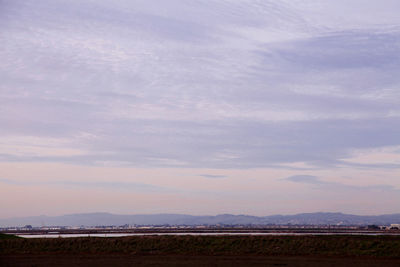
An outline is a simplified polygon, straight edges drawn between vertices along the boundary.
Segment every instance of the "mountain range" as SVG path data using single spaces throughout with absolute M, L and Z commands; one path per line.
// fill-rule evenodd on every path
M 9 227 L 30 225 L 35 226 L 105 226 L 114 225 L 118 226 L 127 224 L 130 225 L 186 225 L 190 226 L 201 225 L 370 225 L 374 224 L 379 225 L 388 225 L 396 223 L 400 223 L 400 214 L 394 214 L 371 216 L 366 216 L 337 213 L 318 212 L 316 213 L 305 213 L 293 215 L 254 216 L 225 214 L 213 216 L 198 216 L 178 214 L 129 215 L 119 215 L 108 213 L 95 213 L 73 214 L 58 216 L 40 216 L 0 219 L 0 227 Z

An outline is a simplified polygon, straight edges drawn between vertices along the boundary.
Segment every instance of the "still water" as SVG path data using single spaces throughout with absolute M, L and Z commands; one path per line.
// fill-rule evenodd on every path
M 17 236 L 25 238 L 60 238 L 83 237 L 115 237 L 138 236 L 160 236 L 164 235 L 177 236 L 183 236 L 187 235 L 198 236 L 224 236 L 228 235 L 235 236 L 290 236 L 307 236 L 312 235 L 316 236 L 327 235 L 357 235 L 370 236 L 391 235 L 400 236 L 400 233 L 382 233 L 360 232 L 353 232 L 331 233 L 323 233 L 319 232 L 313 233 L 270 233 L 272 232 L 264 233 L 254 233 L 256 232 L 248 233 L 229 232 L 217 233 L 201 233 L 193 232 L 195 233 L 186 232 L 184 233 L 112 233 L 80 234 L 37 234 L 39 235 L 31 234 L 16 234 Z

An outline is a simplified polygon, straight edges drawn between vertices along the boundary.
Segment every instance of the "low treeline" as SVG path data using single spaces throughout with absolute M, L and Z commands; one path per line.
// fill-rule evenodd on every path
M 62 238 L 0 239 L 0 255 L 21 254 L 69 254 L 73 253 L 96 254 L 116 254 L 145 255 L 261 255 L 265 256 L 270 255 L 305 256 L 309 255 L 316 256 L 361 256 L 384 258 L 400 258 L 400 237 L 394 236 L 137 236 L 133 237 L 102 238 L 98 237 L 72 238 Z

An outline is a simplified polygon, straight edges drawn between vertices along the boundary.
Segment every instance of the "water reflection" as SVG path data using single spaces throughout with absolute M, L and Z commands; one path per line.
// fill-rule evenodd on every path
M 307 236 L 311 235 L 315 236 L 334 235 L 357 235 L 370 236 L 393 235 L 400 236 L 400 233 L 387 233 L 355 232 L 333 233 L 323 233 L 319 232 L 301 233 L 287 233 L 289 232 L 281 233 L 277 232 L 259 233 L 230 232 L 218 233 L 210 233 L 187 232 L 183 233 L 112 233 L 80 234 L 22 234 L 17 234 L 17 236 L 25 238 L 61 238 L 84 237 L 115 237 L 138 236 L 160 236 L 164 235 L 173 236 L 183 236 L 187 235 L 198 236 L 224 236 L 228 235 L 237 236 L 293 236 Z

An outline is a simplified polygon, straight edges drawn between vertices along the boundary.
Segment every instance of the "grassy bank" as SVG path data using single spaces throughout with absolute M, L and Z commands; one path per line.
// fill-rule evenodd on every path
M 68 254 L 72 253 L 97 254 L 116 254 L 145 255 L 251 255 L 274 256 L 284 255 L 291 256 L 305 256 L 309 255 L 318 256 L 362 257 L 363 256 L 381 258 L 400 258 L 400 238 L 392 236 L 145 236 L 141 237 L 97 238 L 67 238 L 45 239 L 0 239 L 0 255 L 15 254 Z

